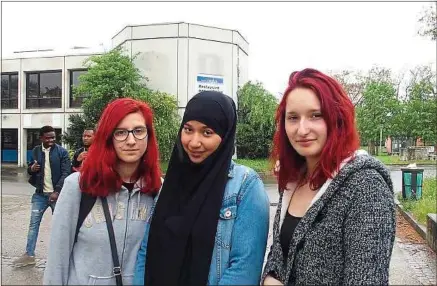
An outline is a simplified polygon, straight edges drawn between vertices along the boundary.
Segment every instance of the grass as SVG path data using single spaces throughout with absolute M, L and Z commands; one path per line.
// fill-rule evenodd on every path
M 422 198 L 418 200 L 413 200 L 403 199 L 401 193 L 398 194 L 398 198 L 401 203 L 406 211 L 411 213 L 418 222 L 423 225 L 426 225 L 427 217 L 427 213 L 437 213 L 436 199 L 437 185 L 437 178 L 428 178 L 424 180 L 422 192 Z
M 395 156 L 385 155 L 377 155 L 379 156 L 374 156 L 378 159 L 384 164 L 389 165 L 398 164 L 403 165 L 407 165 L 411 163 L 415 163 L 418 165 L 427 165 L 436 164 L 436 161 L 430 160 L 421 160 L 405 161 L 401 161 L 399 156 L 393 155 Z
M 385 165 L 402 165 L 407 166 L 408 164 L 415 163 L 419 165 L 436 165 L 437 163 L 436 161 L 427 160 L 407 161 L 401 161 L 399 156 L 379 155 L 381 156 L 374 156 L 378 159 Z M 247 166 L 253 169 L 257 172 L 262 173 L 266 173 L 271 172 L 271 167 L 269 159 L 236 159 L 236 163 Z M 168 166 L 168 162 L 161 162 L 161 170 L 165 173 Z
M 234 161 L 239 164 L 247 166 L 253 169 L 257 172 L 262 173 L 269 172 L 270 170 L 270 162 L 266 159 L 238 159 Z M 160 162 L 161 169 L 163 173 L 165 173 L 168 167 L 168 162 Z
M 239 164 L 244 165 L 253 169 L 257 172 L 263 173 L 270 172 L 271 170 L 271 162 L 267 159 L 238 159 L 234 161 Z

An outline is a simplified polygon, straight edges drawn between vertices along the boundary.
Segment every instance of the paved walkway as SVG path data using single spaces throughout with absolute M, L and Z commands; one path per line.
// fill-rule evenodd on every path
M 37 263 L 36 267 L 30 267 L 15 269 L 11 264 L 13 260 L 23 254 L 25 248 L 27 231 L 30 213 L 30 195 L 29 191 L 19 191 L 25 188 L 21 183 L 14 183 L 2 182 L 2 195 L 1 199 L 2 209 L 2 234 L 1 238 L 2 256 L 2 264 L 1 271 L 2 285 L 41 285 L 49 239 L 51 216 L 51 210 L 47 211 L 43 219 L 41 226 L 36 249 Z M 430 250 L 424 241 L 419 239 L 417 233 L 410 227 L 398 221 L 398 225 L 404 225 L 403 229 L 397 235 L 396 241 L 394 246 L 390 268 L 390 285 L 436 285 L 436 254 Z M 271 222 L 273 222 L 273 217 L 276 207 L 271 207 Z

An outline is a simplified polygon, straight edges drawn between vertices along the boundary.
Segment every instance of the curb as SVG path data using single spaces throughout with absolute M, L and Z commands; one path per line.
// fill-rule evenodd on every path
M 426 166 L 436 166 L 437 164 L 437 163 L 433 162 L 429 163 L 423 163 L 417 164 L 417 167 Z M 386 164 L 382 163 L 386 166 L 406 166 L 409 164 L 403 163 L 394 163 Z
M 401 214 L 409 223 L 424 240 L 427 241 L 427 231 L 426 227 L 417 222 L 409 213 L 404 210 L 402 205 L 396 198 L 395 201 L 397 210 L 401 213 Z

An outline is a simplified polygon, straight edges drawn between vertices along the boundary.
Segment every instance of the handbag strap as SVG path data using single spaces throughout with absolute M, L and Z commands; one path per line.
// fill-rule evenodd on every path
M 112 223 L 112 219 L 110 214 L 106 196 L 101 198 L 101 199 L 105 217 L 106 221 L 107 228 L 109 236 L 110 243 L 114 268 L 113 269 L 113 274 L 115 275 L 116 281 L 117 286 L 122 286 L 123 284 L 122 282 L 121 269 L 119 261 L 117 249 L 115 239 L 114 231 Z

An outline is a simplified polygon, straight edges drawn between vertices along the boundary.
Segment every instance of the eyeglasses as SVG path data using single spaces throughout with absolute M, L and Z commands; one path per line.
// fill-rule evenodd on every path
M 113 138 L 117 141 L 125 141 L 128 137 L 130 132 L 131 133 L 132 133 L 135 138 L 139 140 L 143 140 L 144 139 L 148 136 L 147 127 L 138 127 L 132 130 L 124 129 L 115 129 L 113 133 Z

